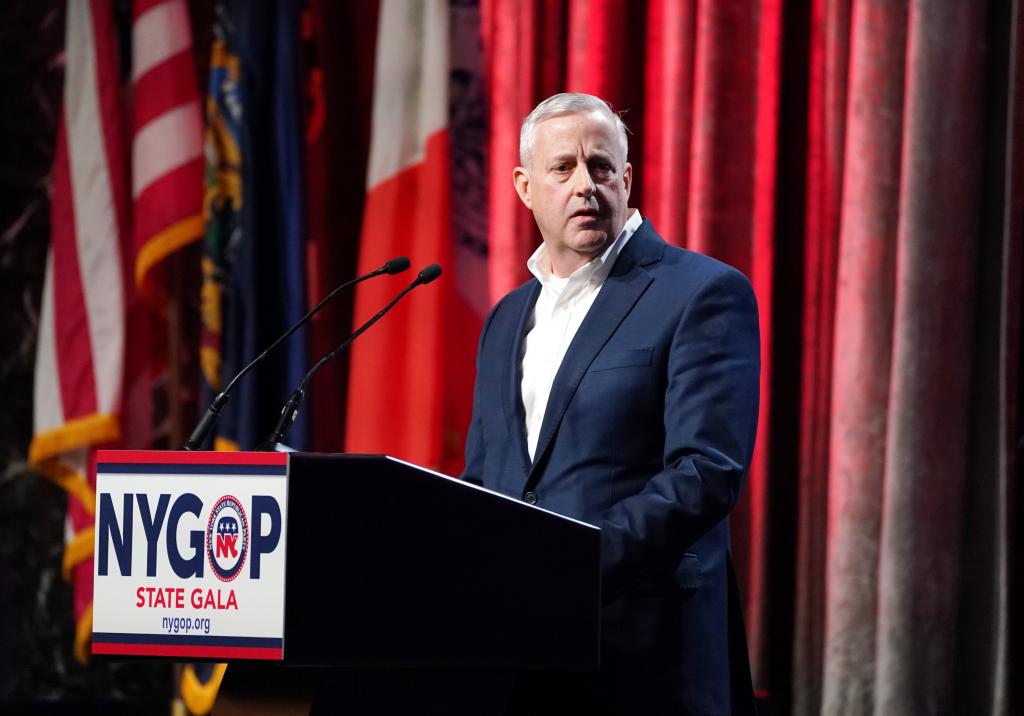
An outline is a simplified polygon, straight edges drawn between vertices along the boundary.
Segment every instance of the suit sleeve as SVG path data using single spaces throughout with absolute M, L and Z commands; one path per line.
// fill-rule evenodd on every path
M 728 516 L 740 492 L 753 449 L 757 423 L 760 361 L 757 307 L 752 289 L 745 276 L 732 269 L 717 273 L 695 291 L 682 314 L 670 344 L 664 414 L 665 435 L 664 468 L 652 477 L 641 491 L 613 505 L 601 518 L 604 601 L 610 601 L 648 574 L 660 579 L 669 578 L 690 545 Z
M 480 424 L 481 414 L 479 403 L 481 390 L 480 366 L 486 338 L 494 316 L 502 303 L 498 303 L 488 316 L 481 331 L 476 358 L 476 375 L 474 384 L 472 416 L 466 438 L 465 449 L 465 467 L 459 478 L 475 485 L 483 485 L 483 469 L 486 455 L 482 429 Z

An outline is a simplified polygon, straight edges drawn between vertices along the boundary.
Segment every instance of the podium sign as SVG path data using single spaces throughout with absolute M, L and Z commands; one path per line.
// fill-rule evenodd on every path
M 93 636 L 93 654 L 230 660 L 243 659 L 283 660 L 284 654 L 286 536 L 287 532 L 288 456 L 283 453 L 251 453 L 127 451 L 100 451 L 97 455 Z

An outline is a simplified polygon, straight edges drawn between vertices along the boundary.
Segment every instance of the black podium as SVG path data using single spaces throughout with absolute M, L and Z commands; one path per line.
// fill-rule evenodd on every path
M 215 713 L 245 713 L 271 705 L 278 714 L 304 714 L 313 702 L 313 714 L 443 714 L 447 716 L 503 714 L 518 672 L 584 672 L 599 667 L 600 534 L 597 528 L 387 456 L 291 453 L 289 469 L 284 663 L 235 662 L 228 668 Z
M 292 453 L 289 458 L 284 664 L 294 666 L 418 668 L 593 669 L 599 664 L 600 567 L 600 534 L 597 528 L 389 457 Z

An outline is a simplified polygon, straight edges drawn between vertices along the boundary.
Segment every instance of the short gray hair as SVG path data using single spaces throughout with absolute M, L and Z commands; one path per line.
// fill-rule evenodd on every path
M 595 96 L 581 93 L 558 93 L 544 100 L 523 120 L 520 132 L 519 152 L 521 165 L 528 168 L 531 158 L 537 125 L 544 120 L 565 114 L 590 112 L 594 111 L 605 114 L 613 121 L 619 138 L 623 163 L 627 162 L 628 154 L 627 128 L 620 117 L 607 102 Z

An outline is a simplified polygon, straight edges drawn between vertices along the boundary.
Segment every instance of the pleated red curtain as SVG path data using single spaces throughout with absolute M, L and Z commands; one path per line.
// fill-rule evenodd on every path
M 781 12 L 779 0 L 766 0 L 763 4 L 651 0 L 648 4 L 615 0 L 573 0 L 569 2 L 484 0 L 482 8 L 490 103 L 489 206 L 491 291 L 495 300 L 526 279 L 525 260 L 540 241 L 532 219 L 511 190 L 511 170 L 518 162 L 518 127 L 537 101 L 558 91 L 583 91 L 608 99 L 630 127 L 630 155 L 638 173 L 630 203 L 649 216 L 666 240 L 715 256 L 743 270 L 753 280 L 762 308 L 764 375 L 759 436 L 747 494 L 734 521 L 737 567 L 747 593 L 752 653 L 766 652 L 763 603 L 766 590 L 765 515 L 769 450 L 771 312 Z
M 632 200 L 669 241 L 721 258 L 748 273 L 759 297 L 763 340 L 762 413 L 748 489 L 733 517 L 734 552 L 743 589 L 755 686 L 779 708 L 797 713 L 1007 713 L 1012 700 L 1010 599 L 1015 593 L 1012 518 L 1019 514 L 1016 459 L 1020 318 L 1019 39 L 1020 14 L 1017 2 L 830 0 L 788 4 L 778 0 L 481 0 L 490 117 L 489 202 L 491 292 L 495 300 L 526 278 L 524 262 L 540 238 L 511 188 L 520 121 L 538 101 L 559 90 L 598 93 L 624 112 L 637 179 Z
M 801 357 L 798 483 L 793 642 L 793 713 L 816 714 L 821 698 L 824 635 L 826 546 L 830 420 L 832 399 L 833 332 L 836 324 L 835 303 L 837 260 L 843 181 L 851 0 L 814 0 L 808 32 L 805 233 Z
M 1016 506 L 1004 487 L 1014 474 L 1012 443 L 986 440 L 979 424 L 1016 424 L 1018 396 L 1012 376 L 1019 375 L 1019 281 L 1008 279 L 1007 270 L 1019 271 L 1020 227 L 985 217 L 1003 214 L 1020 198 L 1021 184 L 1005 171 L 1004 151 L 1014 146 L 1015 130 L 1005 123 L 1020 97 L 1012 82 L 1020 67 L 1014 54 L 1020 13 L 1015 4 L 862 2 L 818 4 L 811 52 L 826 71 L 812 77 L 810 97 L 805 325 L 798 568 L 793 686 L 796 713 L 1009 713 L 1011 690 L 1004 676 L 1008 667 L 1009 532 L 1004 525 Z M 1004 391 L 992 387 L 992 371 L 1001 378 Z M 987 311 L 980 302 L 992 292 Z M 983 186 L 996 193 L 985 200 Z

